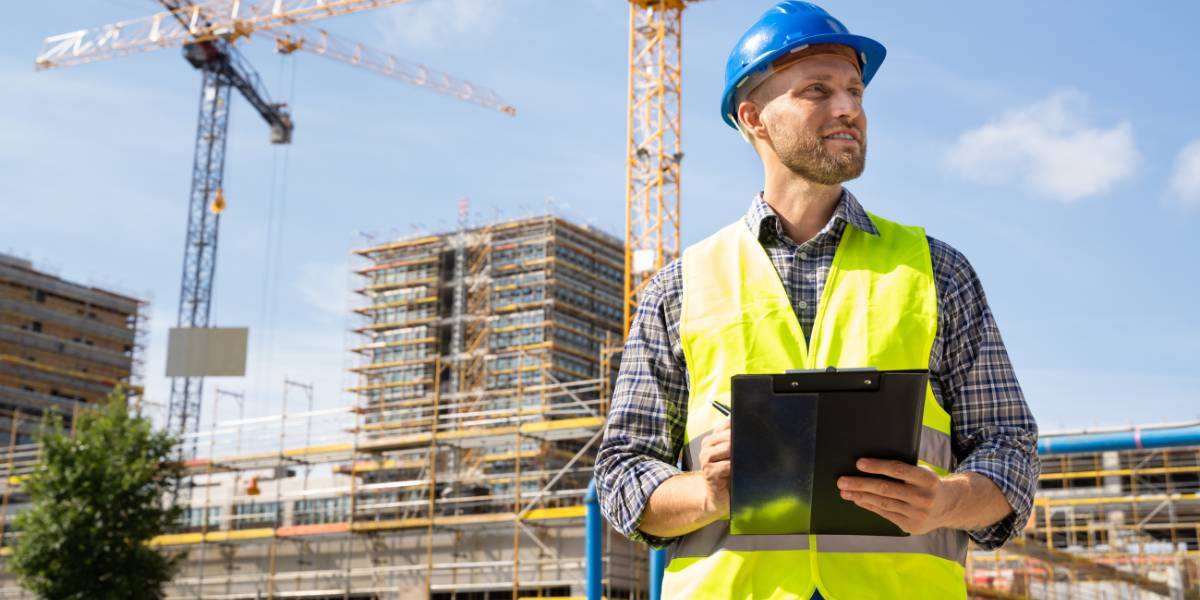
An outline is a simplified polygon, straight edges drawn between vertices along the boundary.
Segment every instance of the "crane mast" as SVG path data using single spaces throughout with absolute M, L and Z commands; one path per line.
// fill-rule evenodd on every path
M 681 92 L 682 13 L 686 5 L 685 0 L 628 0 L 630 5 L 626 228 L 624 296 L 623 304 L 624 330 L 628 333 L 637 305 L 639 295 L 654 274 L 680 254 L 680 168 L 683 155 L 680 136 Z
M 270 102 L 259 76 L 228 41 L 219 38 L 184 44 L 183 57 L 202 74 L 201 94 L 194 154 L 177 317 L 177 328 L 201 328 L 209 326 L 218 246 L 220 215 L 224 207 L 223 184 L 231 91 L 236 88 L 272 128 L 272 143 L 285 144 L 291 142 L 292 122 L 283 105 Z M 202 377 L 172 377 L 167 422 L 168 430 L 184 437 L 198 431 L 203 385 Z M 187 25 L 186 14 L 198 14 L 190 1 L 161 0 L 162 4 Z M 193 435 L 191 441 L 181 448 L 185 457 L 193 456 L 196 442 Z
M 177 327 L 208 327 L 210 323 L 212 292 L 218 246 L 220 213 L 224 206 L 223 181 L 231 92 L 235 87 L 272 127 L 272 143 L 290 143 L 292 122 L 281 104 L 273 104 L 267 99 L 258 77 L 225 41 L 207 41 L 184 46 L 184 54 L 188 61 L 201 72 L 202 82 L 193 164 L 177 318 Z M 197 432 L 204 379 L 197 377 L 172 378 L 168 417 L 168 429 L 181 435 Z M 194 448 L 194 442 L 185 450 L 189 455 Z

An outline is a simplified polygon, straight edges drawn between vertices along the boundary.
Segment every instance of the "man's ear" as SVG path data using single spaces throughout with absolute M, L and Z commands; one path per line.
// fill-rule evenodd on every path
M 761 116 L 761 112 L 757 104 L 748 100 L 744 100 L 738 105 L 736 113 L 738 129 L 747 143 L 754 144 L 753 139 L 767 136 L 765 125 L 762 121 Z

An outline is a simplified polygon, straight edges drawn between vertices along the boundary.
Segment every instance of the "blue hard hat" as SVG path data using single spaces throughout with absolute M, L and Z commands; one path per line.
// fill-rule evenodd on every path
M 845 26 L 822 8 L 814 4 L 797 0 L 783 0 L 770 9 L 744 33 L 735 45 L 729 57 L 726 68 L 726 79 L 721 108 L 722 119 L 732 127 L 737 128 L 734 101 L 735 93 L 752 75 L 765 73 L 776 60 L 807 45 L 825 43 L 846 45 L 858 54 L 864 85 L 868 84 L 886 56 L 886 49 L 877 41 L 861 36 L 850 34 Z

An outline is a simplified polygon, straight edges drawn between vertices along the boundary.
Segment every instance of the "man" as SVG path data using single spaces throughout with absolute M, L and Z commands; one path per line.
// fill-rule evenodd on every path
M 916 229 L 869 214 L 841 184 L 860 175 L 866 162 L 867 124 L 862 94 L 884 58 L 885 49 L 873 40 L 850 34 L 841 23 L 813 4 L 789 0 L 775 5 L 741 38 L 730 57 L 721 116 L 753 146 L 764 166 L 764 186 L 744 218 L 690 248 L 653 278 L 643 294 L 625 348 L 607 428 L 595 469 L 604 515 L 621 533 L 671 551 L 662 591 L 667 598 L 965 598 L 964 563 L 968 538 L 985 548 L 996 548 L 1017 534 L 1029 517 L 1037 476 L 1036 431 L 977 276 L 961 253 Z M 730 375 L 826 367 L 929 368 L 919 466 L 865 457 L 857 465 L 864 475 L 838 478 L 843 498 L 894 522 L 911 536 L 729 536 L 730 424 L 709 403 L 728 403 Z

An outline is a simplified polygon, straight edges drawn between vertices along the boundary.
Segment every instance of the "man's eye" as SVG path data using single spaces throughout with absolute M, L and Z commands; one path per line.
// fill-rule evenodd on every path
M 809 92 L 813 92 L 817 93 L 824 94 L 828 92 L 827 88 L 823 85 L 819 84 L 815 84 L 809 87 L 804 91 Z

